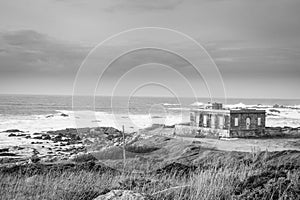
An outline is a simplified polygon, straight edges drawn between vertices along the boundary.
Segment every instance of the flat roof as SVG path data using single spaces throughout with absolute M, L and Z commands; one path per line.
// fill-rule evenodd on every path
M 197 112 L 214 113 L 260 113 L 262 114 L 266 112 L 265 110 L 249 109 L 203 109 L 200 108 L 196 109 L 192 109 L 189 111 L 193 112 Z
M 232 109 L 231 108 L 230 113 L 266 113 L 266 111 L 264 110 L 250 109 Z

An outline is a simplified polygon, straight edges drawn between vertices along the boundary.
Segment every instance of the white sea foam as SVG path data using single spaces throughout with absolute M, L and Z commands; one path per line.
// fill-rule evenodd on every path
M 167 103 L 163 103 L 164 106 L 180 106 L 182 104 L 177 104 Z
M 232 109 L 237 108 L 246 108 L 250 106 L 248 105 L 246 105 L 240 102 L 241 103 L 235 104 L 230 104 L 224 105 L 224 108 Z
M 177 111 L 175 110 L 181 111 L 179 110 L 183 111 L 187 111 L 191 109 L 192 108 L 184 107 L 175 107 L 173 108 L 168 108 L 168 110 L 174 110 Z
M 122 129 L 123 124 L 126 131 L 131 132 L 140 129 L 144 128 L 149 127 L 153 124 L 161 124 L 172 125 L 182 122 L 182 116 L 177 114 L 168 114 L 165 116 L 161 116 L 153 117 L 149 114 L 135 114 L 137 115 L 129 114 L 114 114 L 103 112 L 97 112 L 86 110 L 82 111 L 57 110 L 57 113 L 53 114 L 43 115 L 17 116 L 5 116 L 0 117 L 0 131 L 4 131 L 10 129 L 18 129 L 27 133 L 32 134 L 36 132 L 40 132 L 52 130 L 58 130 L 68 128 L 73 128 L 94 127 L 98 126 L 109 127 L 113 127 L 118 129 Z M 62 114 L 68 115 L 63 117 Z
M 172 125 L 178 124 L 183 122 L 188 120 L 184 118 L 184 115 L 168 115 L 165 120 L 164 124 L 169 126 Z
M 50 130 L 63 129 L 61 128 L 71 127 L 69 128 L 75 127 L 74 121 L 69 118 L 71 117 L 65 117 L 61 116 L 61 113 L 49 116 L 51 115 L 41 115 L 19 116 L 1 116 L 0 119 L 0 131 L 3 131 L 9 129 L 17 129 L 31 133 L 45 131 Z
M 190 105 L 192 106 L 202 106 L 206 105 L 202 102 L 195 102 Z

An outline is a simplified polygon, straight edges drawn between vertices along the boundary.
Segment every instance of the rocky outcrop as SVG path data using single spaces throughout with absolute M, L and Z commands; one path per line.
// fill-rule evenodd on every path
M 10 137 L 24 137 L 25 136 L 26 137 L 30 135 L 26 134 L 25 134 L 21 132 L 15 132 L 17 133 L 14 132 L 12 133 L 11 133 L 7 136 Z
M 0 153 L 7 152 L 9 152 L 9 148 L 1 148 L 0 151 Z
M 137 193 L 130 190 L 113 190 L 105 194 L 99 196 L 95 199 L 93 200 L 148 200 L 152 199 L 150 197 L 146 195 L 141 193 Z
M 25 132 L 18 130 L 20 129 L 9 129 L 2 132 L 11 133 L 23 133 Z

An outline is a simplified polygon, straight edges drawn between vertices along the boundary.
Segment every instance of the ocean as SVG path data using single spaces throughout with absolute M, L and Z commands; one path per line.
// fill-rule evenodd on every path
M 160 123 L 170 125 L 189 121 L 189 109 L 194 105 L 198 105 L 202 103 L 206 103 L 211 100 L 207 98 L 198 98 L 196 102 L 194 98 L 180 98 L 180 103 L 176 98 L 162 97 L 133 97 L 129 99 L 126 97 L 112 97 L 102 96 L 94 97 L 79 96 L 73 99 L 72 96 L 25 95 L 0 95 L 0 131 L 11 129 L 17 129 L 28 132 L 36 132 L 61 129 L 67 128 L 105 126 L 111 126 L 119 129 L 124 125 L 126 131 L 133 131 L 150 126 L 155 123 Z M 300 127 L 300 100 L 290 99 L 245 99 L 231 98 L 226 100 L 225 106 L 230 107 L 254 107 L 264 109 L 269 113 L 267 126 L 287 126 Z M 281 106 L 281 108 L 275 108 L 280 112 L 273 112 L 276 104 Z M 223 101 L 220 99 L 215 99 L 215 101 Z

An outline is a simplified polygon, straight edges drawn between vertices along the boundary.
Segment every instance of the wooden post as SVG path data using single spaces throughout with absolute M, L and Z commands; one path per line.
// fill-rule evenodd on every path
M 123 174 L 125 171 L 126 160 L 125 147 L 125 135 L 124 124 L 122 127 L 123 141 Z

